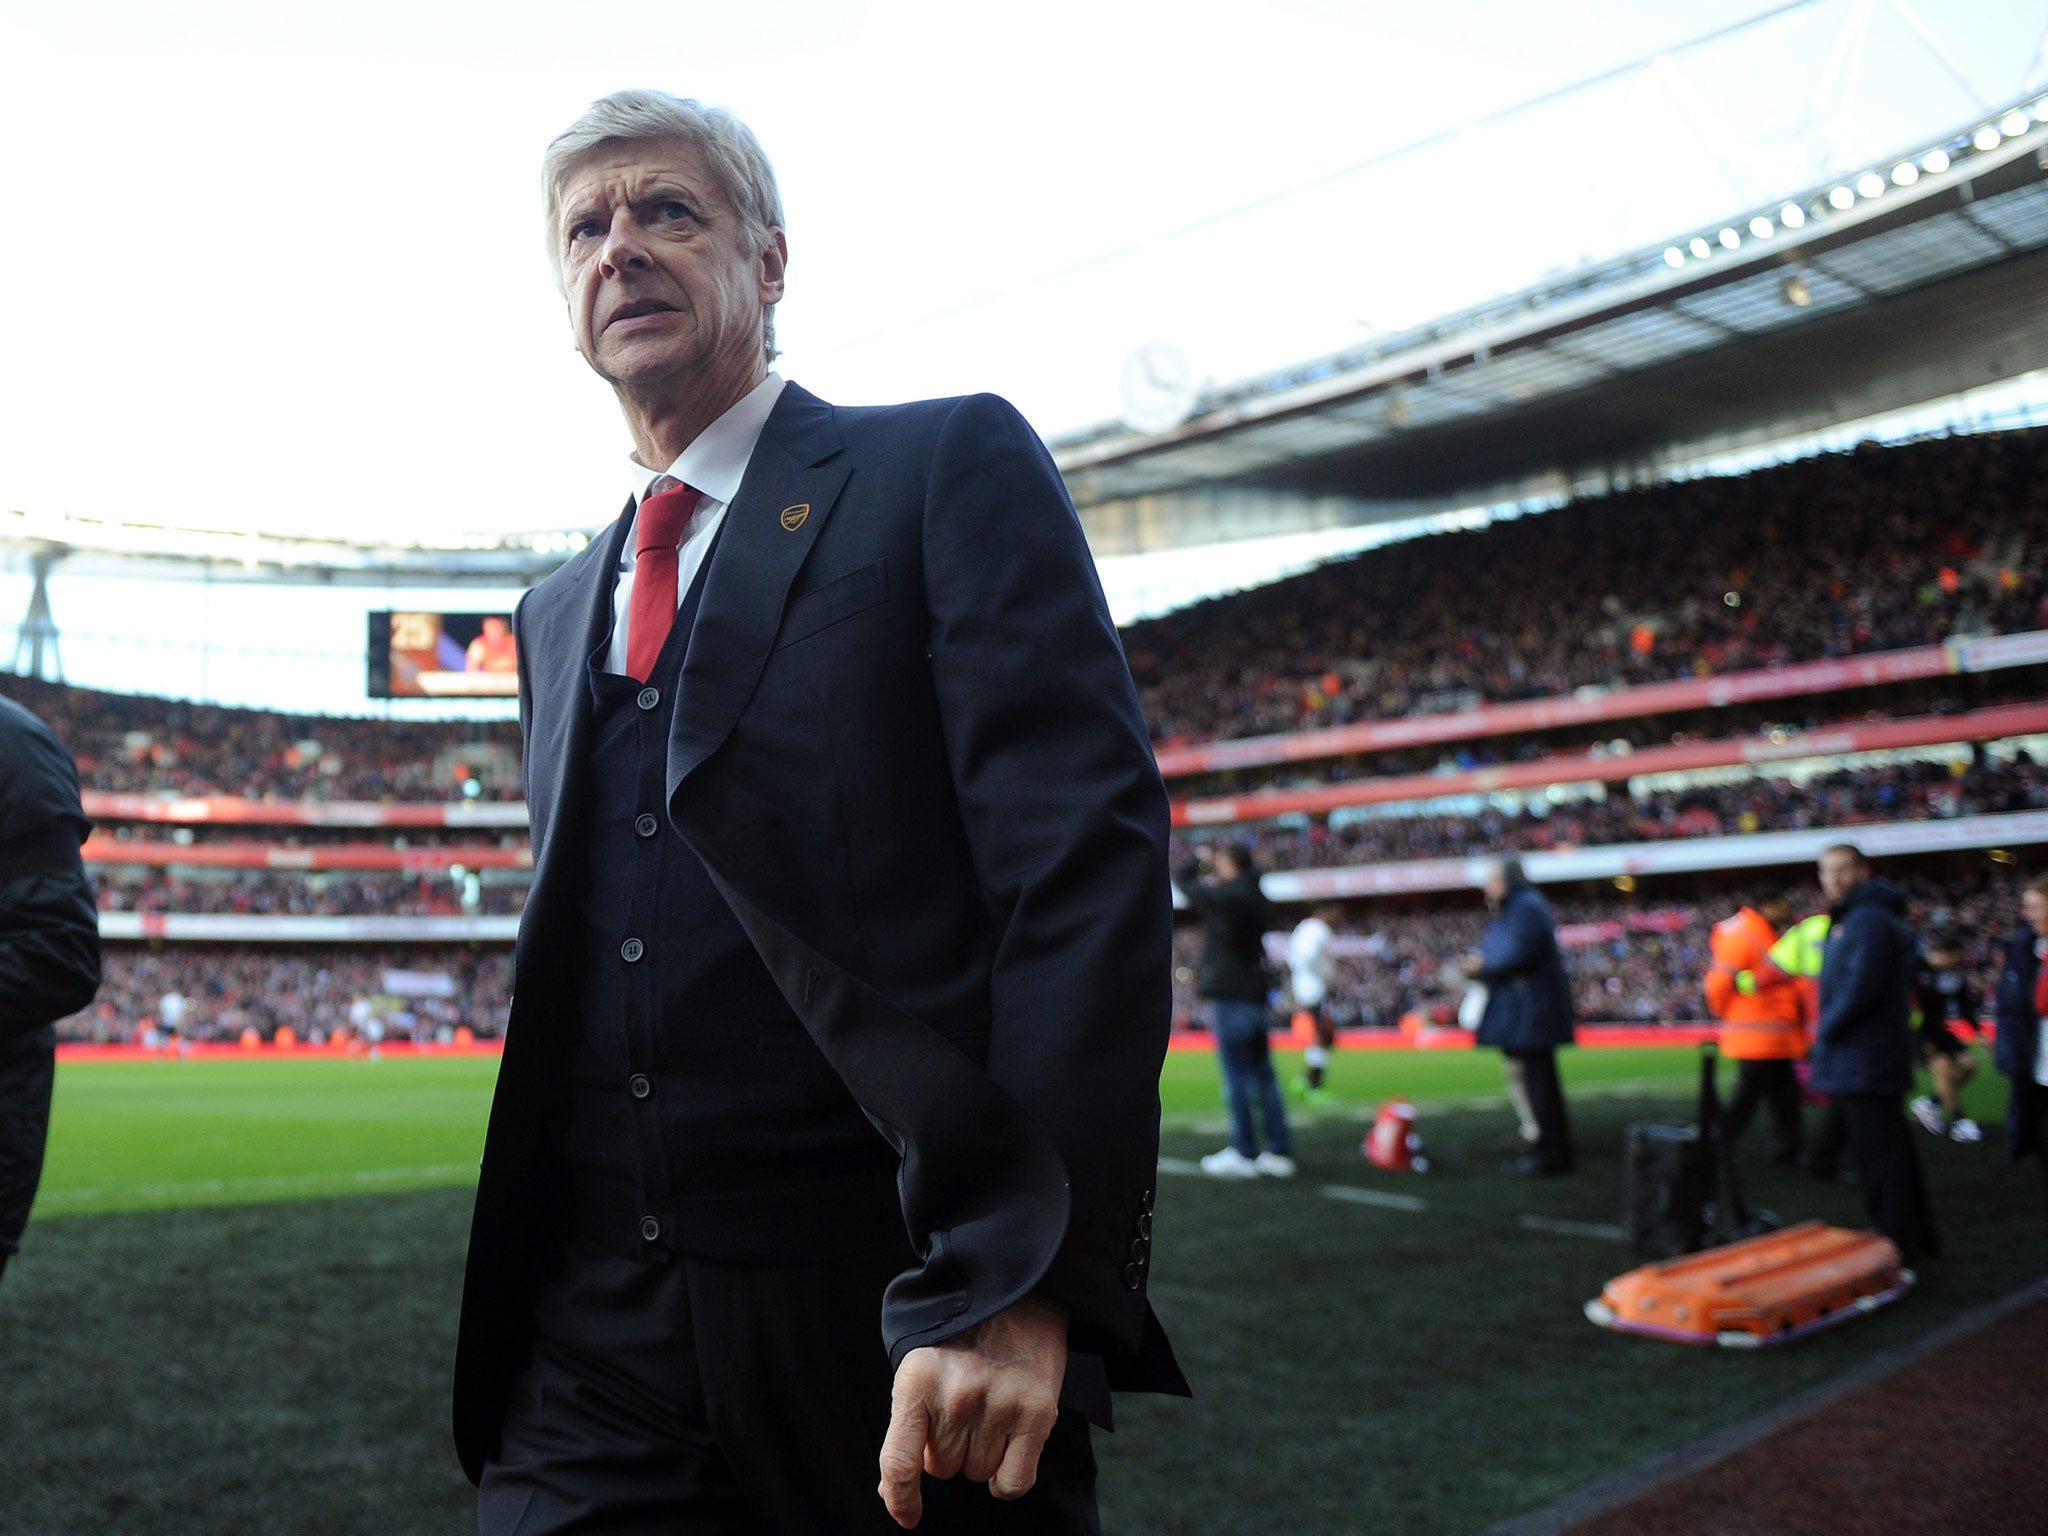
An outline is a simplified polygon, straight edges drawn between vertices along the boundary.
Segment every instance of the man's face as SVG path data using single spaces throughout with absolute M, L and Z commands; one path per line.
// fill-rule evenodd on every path
M 1788 925 L 1792 917 L 1792 908 L 1789 901 L 1781 898 L 1765 902 L 1758 911 L 1772 927 L 1781 931 Z
M 2048 937 L 2048 894 L 2030 890 L 2024 893 L 2022 899 L 2022 911 L 2024 919 L 2038 936 Z
M 677 142 L 603 144 L 578 164 L 563 183 L 556 240 L 575 344 L 592 369 L 616 386 L 653 387 L 671 381 L 688 390 L 725 394 L 751 387 L 763 368 L 763 311 L 782 296 L 786 248 L 780 230 L 771 231 L 766 249 L 754 249 L 722 188 L 693 147 Z
M 1488 905 L 1497 907 L 1503 902 L 1508 891 L 1508 883 L 1504 872 L 1500 866 L 1492 865 L 1487 868 L 1482 878 L 1481 888 Z
M 1866 872 L 1864 864 L 1854 855 L 1842 850 L 1829 850 L 1821 856 L 1818 868 L 1820 884 L 1825 898 L 1830 903 L 1838 902 L 1861 882 Z

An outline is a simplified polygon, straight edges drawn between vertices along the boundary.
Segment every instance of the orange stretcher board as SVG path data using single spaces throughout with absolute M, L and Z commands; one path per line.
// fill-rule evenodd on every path
M 1869 1312 L 1905 1294 L 1914 1285 L 1913 1271 L 1902 1267 L 1899 1250 L 1881 1234 L 1847 1230 L 1812 1221 L 1635 1269 L 1612 1280 L 1584 1309 L 1590 1321 L 1609 1329 L 1695 1345 L 1747 1348 L 1780 1345 Z

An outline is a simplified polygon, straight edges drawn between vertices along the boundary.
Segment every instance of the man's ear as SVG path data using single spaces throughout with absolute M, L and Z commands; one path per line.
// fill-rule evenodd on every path
M 788 257 L 786 239 L 782 228 L 774 227 L 769 230 L 768 242 L 760 254 L 760 286 L 763 305 L 770 305 L 780 302 L 784 293 L 786 268 Z

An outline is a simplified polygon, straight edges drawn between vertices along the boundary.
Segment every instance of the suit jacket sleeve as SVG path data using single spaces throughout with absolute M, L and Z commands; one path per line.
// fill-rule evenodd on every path
M 1110 1353 L 1137 1348 L 1147 1312 L 1141 1291 L 1158 1134 L 1158 1082 L 1170 1020 L 1171 899 L 1167 865 L 1168 805 L 1125 659 L 1080 527 L 1050 458 L 1029 426 L 1005 402 L 986 396 L 961 401 L 942 428 L 933 456 L 922 537 L 931 665 L 950 768 L 982 896 L 996 934 L 987 1072 L 1052 1138 L 1065 1164 L 1072 1197 L 1067 1238 L 1038 1288 L 1074 1314 L 1076 1346 Z
M 5 744 L 5 791 L 0 803 L 0 854 L 8 872 L 0 877 L 0 1033 L 12 1035 L 38 1029 L 88 1006 L 97 991 L 102 969 L 95 899 L 77 847 L 91 827 L 81 807 L 76 768 L 57 740 L 38 724 L 18 730 L 0 720 L 0 738 Z

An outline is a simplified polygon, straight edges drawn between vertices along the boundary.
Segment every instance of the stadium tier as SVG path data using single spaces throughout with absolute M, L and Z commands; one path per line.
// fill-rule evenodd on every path
M 2041 598 L 2048 487 L 2034 478 L 2043 433 L 2018 433 L 1835 456 L 1732 479 L 1694 481 L 1370 552 L 1258 590 L 1210 602 L 1126 632 L 1182 838 L 1250 840 L 1277 902 L 1348 902 L 1352 957 L 1341 1004 L 1357 1022 L 1443 1008 L 1436 972 L 1476 937 L 1478 860 L 1512 850 L 1556 893 L 1573 932 L 1572 973 L 1583 1017 L 1632 1021 L 1695 1016 L 1704 931 L 1734 897 L 1719 872 L 1793 869 L 1846 832 L 1920 881 L 1923 908 L 1956 908 L 2048 846 L 2048 615 Z M 317 718 L 173 703 L 8 678 L 5 687 L 50 721 L 78 755 L 96 831 L 88 843 L 116 985 L 66 1033 L 100 1037 L 141 1028 L 151 994 L 203 997 L 221 1018 L 258 1017 L 256 993 L 275 980 L 279 1007 L 331 1032 L 333 999 L 391 1012 L 390 976 L 461 986 L 505 957 L 531 875 L 515 725 Z M 498 1028 L 487 986 L 459 1024 L 488 1036 Z
M 2035 431 L 1952 438 L 1825 456 L 1737 477 L 1695 480 L 1583 502 L 1537 516 L 1375 550 L 1287 580 L 1132 627 L 1125 640 L 1155 739 L 1163 748 L 1469 710 L 1474 707 L 1888 651 L 1935 648 L 1951 638 L 2048 629 L 2043 609 L 2048 483 L 2037 466 L 2045 434 Z

